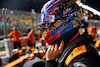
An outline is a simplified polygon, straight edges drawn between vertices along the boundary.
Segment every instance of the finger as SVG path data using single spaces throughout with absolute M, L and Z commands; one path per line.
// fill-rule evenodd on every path
M 54 51 L 54 45 L 50 45 L 53 47 L 51 47 L 51 51 Z
M 64 41 L 61 41 L 59 48 L 59 51 L 61 51 L 64 45 Z
M 48 48 L 49 52 L 50 51 L 52 47 L 51 44 Z
M 55 44 L 55 46 L 54 51 L 58 50 L 58 44 Z

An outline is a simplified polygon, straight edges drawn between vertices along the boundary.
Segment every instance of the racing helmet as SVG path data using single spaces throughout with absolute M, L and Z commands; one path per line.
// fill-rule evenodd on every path
M 76 4 L 75 0 L 51 0 L 47 2 L 43 7 L 41 11 L 41 13 L 38 17 L 38 19 L 36 25 L 40 27 L 43 27 L 44 29 L 44 31 L 42 33 L 42 37 L 46 42 L 46 43 L 50 44 L 54 44 L 60 42 L 61 40 L 65 40 L 66 42 L 66 43 L 75 36 L 75 35 L 78 31 L 78 30 L 80 27 L 81 23 L 82 15 L 80 7 Z

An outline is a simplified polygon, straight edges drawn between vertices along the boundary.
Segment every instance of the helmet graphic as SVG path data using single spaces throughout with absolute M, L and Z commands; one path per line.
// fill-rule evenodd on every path
M 42 34 L 42 38 L 45 39 L 45 40 L 48 44 L 52 44 L 60 42 L 62 39 L 65 39 L 66 41 L 72 38 L 73 38 L 73 36 L 75 33 L 76 31 L 76 34 L 79 28 L 81 23 L 80 22 L 82 18 L 82 16 L 81 11 L 79 7 L 75 2 L 75 0 L 51 0 L 47 2 L 43 7 L 41 11 L 41 13 L 38 18 L 36 25 L 42 27 L 46 28 L 45 29 L 43 33 Z

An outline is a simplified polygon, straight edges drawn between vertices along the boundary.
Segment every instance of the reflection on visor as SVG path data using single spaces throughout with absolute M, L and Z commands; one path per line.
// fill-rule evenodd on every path
M 53 21 L 54 23 L 55 21 L 55 15 L 45 14 L 40 14 L 37 21 L 36 25 L 42 27 L 49 27 Z

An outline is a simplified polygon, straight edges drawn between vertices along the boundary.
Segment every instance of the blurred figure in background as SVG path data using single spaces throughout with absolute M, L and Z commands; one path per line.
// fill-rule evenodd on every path
M 92 23 L 90 23 L 90 24 L 87 31 L 88 31 L 88 34 L 93 36 L 94 37 L 93 42 L 93 47 L 96 42 L 96 39 L 98 35 L 97 33 L 97 29 L 95 25 Z
M 96 44 L 96 37 L 98 36 L 97 31 L 97 29 L 95 25 L 93 25 L 92 30 L 92 35 L 94 38 L 93 42 L 94 41 Z
M 100 37 L 99 40 L 96 41 L 95 48 L 98 50 L 96 51 L 100 51 Z
M 11 39 L 9 40 L 13 41 L 14 44 L 14 49 L 19 48 L 21 48 L 21 42 L 23 34 L 19 31 L 18 32 L 18 28 L 16 27 L 14 27 L 12 28 L 13 32 L 10 32 L 7 37 Z M 13 38 L 13 40 L 11 38 L 12 36 Z M 21 35 L 21 40 L 20 38 Z
M 28 43 L 27 44 L 29 47 L 34 46 L 35 48 L 35 43 L 34 30 L 32 28 L 28 34 L 27 33 L 28 39 Z
M 40 42 L 41 42 L 41 31 L 39 29 L 37 32 L 37 37 Z
M 94 47 L 95 47 L 100 57 L 100 37 L 99 40 L 97 40 Z
M 92 30 L 93 24 L 91 22 L 90 24 L 87 31 L 88 31 L 88 34 L 91 35 L 92 34 Z

